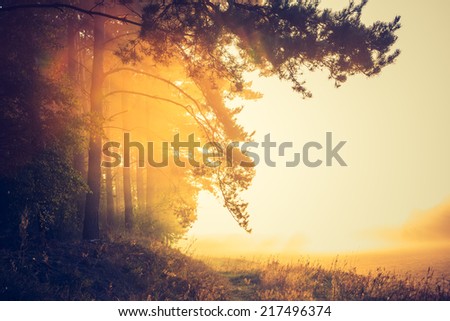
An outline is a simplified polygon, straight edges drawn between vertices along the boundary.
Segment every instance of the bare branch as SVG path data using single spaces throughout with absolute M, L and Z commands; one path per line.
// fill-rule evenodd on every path
M 170 81 L 159 76 L 146 72 L 138 70 L 128 67 L 120 67 L 107 72 L 103 75 L 106 77 L 114 73 L 124 71 L 134 72 L 135 73 L 144 75 L 158 80 L 163 82 L 176 89 L 181 93 L 184 95 L 194 103 L 199 110 L 200 110 L 200 108 L 199 104 L 196 99 L 195 99 L 185 91 L 178 86 L 174 84 Z
M 170 99 L 162 97 L 151 95 L 145 93 L 133 91 L 125 90 L 117 90 L 108 93 L 103 96 L 103 98 L 106 98 L 113 95 L 118 94 L 129 94 L 141 96 L 146 97 L 152 99 L 168 102 L 175 105 L 179 106 L 189 111 L 187 106 Z

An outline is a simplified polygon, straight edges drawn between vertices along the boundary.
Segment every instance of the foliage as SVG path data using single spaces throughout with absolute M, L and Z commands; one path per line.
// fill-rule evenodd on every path
M 44 125 L 41 117 L 51 109 L 53 102 L 60 102 L 66 98 L 62 97 L 60 87 L 42 74 L 50 64 L 50 60 L 60 46 L 58 39 L 60 33 L 57 27 L 48 16 L 36 15 L 27 16 L 19 15 L 0 15 L 0 41 L 3 45 L 0 54 L 0 103 L 2 107 L 0 111 L 0 144 L 2 151 L 0 155 L 1 168 L 0 174 L 9 175 L 17 168 L 30 160 L 34 152 L 42 148 L 44 136 Z
M 74 116 L 73 109 L 78 107 L 78 102 L 58 64 L 53 64 L 52 60 L 61 50 L 61 39 L 65 35 L 60 19 L 48 13 L 41 15 L 0 15 L 0 40 L 4 45 L 0 55 L 0 103 L 3 107 L 0 112 L 0 125 L 2 129 L 0 136 L 2 151 L 0 158 L 0 181 L 1 229 L 4 246 L 32 245 L 34 241 L 42 241 L 49 238 L 62 238 L 78 235 L 80 220 L 75 208 L 77 195 L 86 191 L 79 175 L 71 166 L 73 154 L 81 147 L 83 126 L 81 118 Z
M 1 177 L 0 182 L 2 189 L 1 201 L 3 208 L 2 223 L 2 235 L 5 247 L 8 243 L 13 246 L 20 240 L 22 247 L 38 246 L 47 240 L 52 238 L 65 239 L 79 236 L 81 219 L 78 214 L 76 203 L 76 199 L 79 194 L 87 190 L 79 174 L 68 164 L 67 160 L 54 151 L 44 150 L 35 156 L 30 163 L 22 167 L 13 178 Z
M 347 76 L 361 73 L 370 76 L 377 74 L 386 66 L 393 63 L 400 51 L 390 51 L 397 38 L 395 33 L 400 27 L 400 18 L 396 17 L 392 22 L 377 22 L 370 26 L 364 25 L 361 21 L 362 10 L 368 1 L 364 0 L 358 5 L 352 0 L 345 9 L 335 12 L 319 9 L 319 1 L 298 0 L 294 1 L 277 0 L 260 2 L 246 1 L 184 1 L 180 3 L 172 1 L 149 5 L 143 9 L 141 37 L 149 43 L 151 48 L 147 52 L 156 58 L 164 60 L 182 53 L 192 74 L 198 73 L 205 69 L 216 70 L 221 76 L 231 80 L 238 84 L 242 84 L 242 71 L 257 69 L 266 75 L 274 74 L 293 83 L 293 89 L 307 96 L 311 96 L 301 79 L 301 72 L 305 69 L 314 70 L 318 68 L 327 69 L 331 78 L 339 85 L 346 80 Z M 235 53 L 236 45 L 239 51 Z

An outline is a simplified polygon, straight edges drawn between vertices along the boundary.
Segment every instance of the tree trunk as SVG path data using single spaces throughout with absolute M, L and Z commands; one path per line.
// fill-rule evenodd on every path
M 116 172 L 117 178 L 115 181 L 115 187 L 116 191 L 115 196 L 116 194 L 115 201 L 115 207 L 116 213 L 122 213 L 124 208 L 124 204 L 122 194 L 123 196 L 123 179 L 120 177 L 119 179 L 119 171 L 117 168 Z
M 145 205 L 146 201 L 145 196 L 145 190 L 144 181 L 145 173 L 145 168 L 140 168 L 136 162 L 136 191 L 138 209 L 138 213 L 141 214 L 145 209 Z
M 108 230 L 114 227 L 114 221 L 116 209 L 115 210 L 114 189 L 114 175 L 113 168 L 109 167 L 105 167 L 105 185 L 106 207 L 106 225 Z M 110 140 L 112 136 L 111 129 L 107 129 L 107 136 Z
M 88 165 L 88 185 L 91 191 L 87 194 L 86 201 L 83 234 L 83 239 L 90 240 L 99 238 L 99 210 L 101 187 L 101 169 L 102 141 L 100 129 L 95 126 L 102 118 L 103 108 L 102 100 L 103 70 L 103 59 L 104 51 L 103 47 L 104 41 L 104 18 L 95 15 L 94 20 L 94 45 L 91 90 L 90 96 L 91 110 L 91 120 L 93 125 L 90 132 L 89 142 Z
M 114 225 L 115 209 L 113 185 L 113 173 L 112 168 L 108 167 L 107 169 L 106 167 L 106 212 L 107 210 L 106 217 L 106 222 L 108 229 L 112 228 Z
M 81 91 L 77 89 L 80 85 L 79 69 L 78 66 L 79 62 L 78 55 L 78 30 L 76 26 L 75 14 L 71 14 L 68 20 L 67 29 L 67 69 L 70 85 L 78 97 L 81 97 L 80 93 Z M 85 158 L 86 154 L 84 149 L 80 145 L 75 147 L 73 158 L 73 167 L 81 176 L 85 181 L 87 173 L 86 170 Z M 77 210 L 79 214 L 79 217 L 82 217 L 85 209 L 86 193 L 81 193 L 77 197 Z M 80 116 L 83 112 L 83 106 L 79 110 L 74 110 L 75 117 Z
M 71 15 L 68 20 L 67 31 L 67 55 L 68 53 L 67 60 L 67 64 L 68 76 L 72 86 L 75 84 L 77 79 L 77 30 L 75 24 L 74 17 Z
M 131 161 L 129 166 L 123 166 L 123 185 L 124 205 L 125 209 L 124 210 L 125 228 L 129 230 L 133 229 L 133 206 L 132 199 L 131 178 Z M 123 122 L 123 128 L 129 129 L 129 125 L 128 112 L 126 112 L 127 104 L 126 94 L 122 94 L 122 111 L 125 111 L 122 118 Z
M 146 163 L 146 214 L 149 218 L 151 215 L 151 206 L 152 196 L 153 194 L 151 190 L 152 183 L 150 165 Z M 146 117 L 146 124 L 150 124 L 150 115 L 148 102 L 145 103 Z M 148 130 L 147 131 L 147 141 L 150 142 L 151 138 L 151 137 Z

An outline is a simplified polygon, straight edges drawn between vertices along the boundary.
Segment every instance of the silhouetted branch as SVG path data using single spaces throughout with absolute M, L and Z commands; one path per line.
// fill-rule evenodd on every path
M 156 79 L 165 83 L 174 88 L 194 103 L 197 108 L 198 112 L 202 115 L 204 121 L 209 129 L 214 133 L 213 126 L 203 112 L 201 107 L 198 101 L 181 88 L 170 81 L 166 79 L 156 75 L 146 72 L 138 70 L 128 67 L 119 67 L 121 68 L 116 68 L 109 71 L 104 74 L 105 77 L 118 72 L 123 71 L 127 71 L 132 72 L 150 77 Z M 193 117 L 196 122 L 201 126 L 209 140 L 212 141 L 212 136 L 211 138 L 204 124 L 197 118 L 192 110 L 187 110 L 189 114 Z M 183 108 L 187 109 L 187 105 Z
M 151 95 L 145 93 L 133 91 L 125 90 L 118 90 L 107 93 L 102 97 L 105 98 L 117 94 L 128 94 L 141 96 L 156 100 L 168 102 L 175 105 L 179 106 L 189 111 L 187 106 L 170 99 L 162 97 Z
M 96 15 L 122 22 L 138 26 L 142 26 L 142 23 L 131 20 L 124 17 L 120 17 L 97 11 L 85 9 L 75 6 L 69 4 L 57 3 L 51 4 L 30 4 L 16 5 L 4 7 L 0 7 L 0 13 L 9 12 L 16 10 L 25 9 L 55 9 L 59 10 L 63 12 L 63 9 L 68 9 L 76 11 L 92 16 Z
M 170 81 L 159 76 L 146 72 L 138 70 L 128 67 L 121 67 L 109 71 L 104 74 L 105 76 L 106 77 L 114 73 L 116 73 L 122 71 L 126 71 L 133 72 L 135 73 L 144 75 L 158 80 L 163 82 L 176 89 L 181 93 L 184 95 L 194 103 L 199 110 L 200 110 L 200 108 L 199 104 L 196 99 L 195 99 L 185 91 L 178 86 L 174 84 Z

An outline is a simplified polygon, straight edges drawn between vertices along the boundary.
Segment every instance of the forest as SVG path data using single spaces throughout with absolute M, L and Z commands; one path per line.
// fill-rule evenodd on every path
M 368 1 L 351 2 L 341 11 L 321 9 L 319 1 L 300 0 L 252 1 L 241 0 L 155 1 L 121 0 L 88 1 L 70 0 L 57 2 L 45 1 L 0 1 L 0 248 L 2 267 L 0 274 L 1 299 L 96 300 L 112 299 L 187 300 L 228 299 L 227 281 L 205 264 L 180 253 L 171 247 L 185 235 L 197 219 L 198 197 L 201 190 L 212 193 L 243 230 L 251 232 L 251 214 L 242 192 L 250 187 L 257 170 L 250 166 L 239 166 L 250 157 L 239 150 L 233 151 L 232 165 L 207 166 L 192 162 L 193 155 L 185 150 L 175 151 L 170 144 L 176 135 L 186 141 L 190 134 L 204 142 L 212 142 L 209 152 L 218 153 L 232 142 L 250 142 L 254 133 L 238 123 L 238 116 L 248 100 L 258 100 L 264 94 L 254 90 L 246 75 L 255 71 L 262 77 L 275 76 L 290 83 L 299 100 L 313 97 L 303 76 L 304 71 L 327 71 L 330 80 L 339 88 L 352 75 L 376 76 L 401 54 L 395 46 L 401 18 L 367 25 L 361 22 L 361 14 Z M 110 142 L 124 142 L 124 137 L 145 146 L 145 159 L 152 159 L 154 164 L 143 163 L 140 148 L 115 148 L 121 160 L 117 166 L 101 166 L 111 161 Z M 158 166 L 165 152 L 187 164 L 184 168 L 169 161 L 168 166 Z M 271 298 L 268 291 L 262 298 Z

